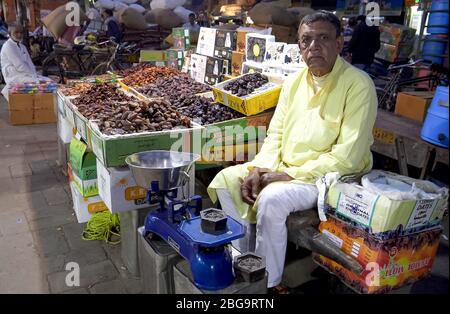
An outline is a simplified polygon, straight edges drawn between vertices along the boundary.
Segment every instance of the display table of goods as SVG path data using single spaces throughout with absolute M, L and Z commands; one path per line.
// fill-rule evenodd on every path
M 208 146 L 222 146 L 225 139 L 224 133 L 227 127 L 240 127 L 242 131 L 226 144 L 233 145 L 239 142 L 243 144 L 264 136 L 273 112 L 263 113 L 255 119 L 250 119 L 241 113 L 220 103 L 214 101 L 211 86 L 197 82 L 186 74 L 166 68 L 157 68 L 146 65 L 140 65 L 130 71 L 120 83 L 124 89 L 135 95 L 140 99 L 147 99 L 162 98 L 171 103 L 179 112 L 188 117 L 194 122 L 205 127 L 202 134 L 195 133 L 192 142 L 193 150 L 201 154 L 208 140 L 214 140 Z M 265 77 L 257 77 L 249 76 L 251 80 L 248 92 L 250 93 L 268 82 Z M 150 70 L 153 79 L 143 78 Z M 245 85 L 241 89 L 247 90 Z M 157 75 L 161 76 L 155 79 Z
M 155 149 L 173 149 L 172 144 L 181 139 L 182 150 L 191 151 L 196 147 L 202 151 L 208 140 L 214 140 L 214 144 L 221 145 L 225 140 L 224 130 L 228 127 L 239 127 L 242 131 L 225 144 L 231 145 L 253 141 L 263 136 L 274 112 L 264 112 L 253 117 L 246 117 L 237 111 L 214 101 L 210 86 L 196 82 L 186 74 L 170 68 L 149 66 L 145 64 L 140 65 L 118 74 L 124 78 L 115 83 L 103 83 L 99 80 L 76 81 L 58 91 L 58 104 L 67 120 L 74 126 L 84 141 L 92 148 L 98 159 L 108 167 L 124 165 L 124 159 L 130 154 L 140 151 Z M 252 78 L 249 85 L 241 88 L 250 92 L 267 83 L 264 77 Z

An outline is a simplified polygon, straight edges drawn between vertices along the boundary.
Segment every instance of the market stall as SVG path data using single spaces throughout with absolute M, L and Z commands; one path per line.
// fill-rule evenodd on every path
M 202 202 L 209 201 L 205 195 L 196 196 L 195 173 L 206 168 L 222 168 L 252 160 L 261 148 L 280 95 L 283 82 L 305 68 L 296 39 L 298 22 L 313 9 L 288 8 L 288 1 L 278 1 L 278 5 L 245 1 L 241 4 L 220 4 L 215 27 L 182 27 L 190 18 L 184 1 L 152 1 L 144 5 L 100 0 L 95 3 L 96 10 L 111 9 L 124 28 L 124 40 L 139 42 L 139 57 L 130 68 L 67 81 L 55 91 L 56 85 L 31 86 L 24 84 L 15 87 L 10 105 L 12 122 L 34 123 L 49 122 L 50 117 L 39 119 L 54 105 L 58 129 L 59 163 L 68 177 L 75 215 L 79 223 L 87 223 L 83 237 L 90 240 L 102 240 L 114 245 L 120 224 L 121 256 L 127 269 L 136 277 L 140 277 L 147 293 L 267 293 L 267 280 L 263 257 L 225 249 L 229 242 L 243 236 L 242 224 L 211 207 L 200 212 Z M 436 163 L 448 164 L 448 132 L 440 131 L 447 139 L 447 147 L 424 140 L 423 132 L 429 106 L 437 96 L 433 86 L 422 95 L 416 91 L 395 89 L 391 92 L 389 105 L 379 109 L 373 134 L 375 140 L 372 151 L 398 161 L 399 172 L 406 177 L 383 172 L 380 176 L 390 182 L 396 180 L 409 186 L 421 186 L 426 195 L 415 194 L 403 200 L 391 199 L 392 194 L 373 190 L 366 180 L 347 181 L 343 178 L 329 187 L 323 202 L 327 219 L 307 226 L 312 237 L 301 243 L 303 225 L 288 222 L 290 234 L 301 234 L 293 242 L 314 252 L 314 261 L 338 277 L 357 293 L 382 293 L 403 287 L 429 274 L 435 256 L 441 232 L 439 225 L 447 208 L 448 190 L 425 182 Z M 413 51 L 415 30 L 406 26 L 386 23 L 381 26 L 382 49 L 376 54 L 378 58 L 389 63 L 406 60 Z M 354 270 L 377 261 L 392 278 L 383 282 L 380 288 L 368 287 Z M 16 98 L 28 98 L 30 114 L 17 113 Z M 112 220 L 112 228 L 99 236 L 96 228 L 104 218 Z M 408 178 L 408 166 L 421 168 L 419 179 Z M 218 268 L 201 266 L 197 261 L 203 259 Z M 404 276 L 400 275 L 400 266 L 408 270 Z M 318 246 L 310 245 L 316 239 L 322 241 Z M 232 25 L 220 21 L 240 21 Z M 412 254 L 416 248 L 421 258 Z M 392 248 L 400 243 L 397 252 Z

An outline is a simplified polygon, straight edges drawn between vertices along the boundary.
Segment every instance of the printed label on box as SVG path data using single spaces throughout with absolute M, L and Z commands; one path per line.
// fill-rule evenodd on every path
M 75 126 L 75 120 L 73 111 L 69 108 L 67 104 L 66 105 L 65 111 L 66 113 L 66 117 L 69 123 L 73 126 Z
M 197 53 L 203 55 L 212 57 L 214 54 L 215 43 L 216 35 L 216 29 L 202 27 L 200 30 L 197 47 L 196 52 Z
M 105 211 L 109 210 L 108 209 L 103 201 L 94 203 L 88 205 L 88 212 L 92 214 L 95 213 Z
M 206 70 L 207 57 L 196 54 L 191 55 L 190 66 L 190 75 L 195 81 L 199 82 L 204 83 L 205 78 Z
M 337 207 L 336 211 L 341 214 L 358 222 L 365 226 L 369 226 L 373 215 L 375 204 L 379 197 L 379 195 L 374 194 L 364 190 L 357 189 L 353 187 L 345 186 L 344 193 L 340 193 Z
M 84 140 L 87 140 L 86 123 L 80 117 L 76 116 L 75 115 L 75 120 L 76 128 L 78 132 Z
M 342 248 L 344 241 L 337 236 L 333 234 L 327 230 L 323 230 L 322 233 L 326 235 L 334 244 L 340 248 Z
M 90 137 L 91 139 L 92 148 L 93 152 L 97 158 L 98 159 L 103 163 L 104 163 L 103 152 L 102 143 L 100 139 L 95 135 L 92 132 L 91 134 L 92 136 Z
M 65 117 L 65 107 L 64 109 L 65 102 L 64 98 L 59 93 L 57 99 L 58 110 L 61 116 L 64 117 Z
M 134 187 L 129 187 L 125 189 L 125 198 L 127 201 L 131 201 L 145 199 L 147 195 L 146 190 L 142 188 L 136 186 Z
M 414 228 L 428 223 L 432 214 L 435 209 L 437 205 L 439 200 L 435 199 L 436 200 L 418 200 L 415 206 L 407 224 L 406 229 Z

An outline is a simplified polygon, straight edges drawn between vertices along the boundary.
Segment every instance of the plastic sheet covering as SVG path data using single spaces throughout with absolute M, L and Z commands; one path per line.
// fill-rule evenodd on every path
M 431 199 L 435 199 L 444 196 L 448 194 L 448 189 L 439 187 L 435 184 L 429 181 L 412 179 L 408 177 L 382 171 L 375 170 L 362 177 L 361 183 L 363 187 L 372 192 L 384 195 L 393 200 Z

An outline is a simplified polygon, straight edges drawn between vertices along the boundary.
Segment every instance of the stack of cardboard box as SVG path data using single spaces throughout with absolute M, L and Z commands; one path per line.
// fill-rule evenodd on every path
M 371 182 L 381 182 L 385 179 L 394 180 L 403 184 L 402 189 L 407 184 L 412 188 L 427 190 L 427 196 L 404 197 L 408 192 L 396 192 L 391 186 L 389 191 L 381 192 L 362 184 L 341 182 L 335 182 L 327 192 L 326 201 L 328 207 L 326 211 L 327 220 L 320 223 L 319 230 L 345 253 L 356 260 L 364 268 L 362 273 L 355 273 L 327 257 L 320 255 L 315 255 L 315 261 L 336 275 L 351 288 L 360 293 L 385 293 L 389 291 L 412 283 L 426 276 L 431 270 L 439 244 L 442 231 L 440 224 L 444 214 L 448 200 L 448 189 L 440 188 L 430 182 L 410 178 L 391 173 L 376 170 L 365 178 L 371 177 Z M 397 197 L 401 193 L 403 197 Z
M 89 221 L 93 213 L 107 210 L 106 206 L 100 197 L 98 191 L 96 156 L 90 151 L 85 143 L 73 137 L 70 144 L 70 162 L 68 166 L 69 181 L 71 188 L 75 214 L 79 223 L 83 223 Z
M 54 93 L 43 93 L 27 94 L 11 93 L 9 96 L 9 109 L 10 123 L 14 125 L 40 124 L 47 123 L 52 123 L 56 122 L 55 107 L 56 101 L 56 97 Z
M 408 59 L 414 47 L 414 43 L 416 30 L 403 25 L 397 24 L 384 24 L 380 26 L 380 36 L 381 46 L 380 50 L 376 53 L 376 57 L 384 60 L 390 62 L 396 62 L 400 60 Z
M 196 53 L 191 55 L 190 58 L 189 70 L 192 78 L 199 82 L 214 85 L 223 81 L 226 75 L 230 74 L 232 70 L 231 64 L 233 56 L 233 51 L 235 51 L 237 42 L 237 34 L 235 30 L 208 28 L 201 28 L 196 49 Z

